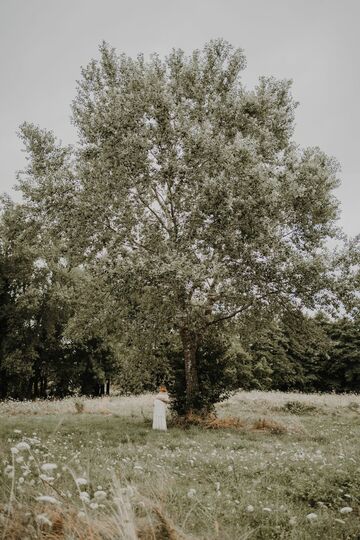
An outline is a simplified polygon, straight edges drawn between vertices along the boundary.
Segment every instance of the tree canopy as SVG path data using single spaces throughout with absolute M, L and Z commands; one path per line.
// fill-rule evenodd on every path
M 79 138 L 76 147 L 63 147 L 51 133 L 26 123 L 20 129 L 28 155 L 28 166 L 18 178 L 27 206 L 43 235 L 55 238 L 67 260 L 86 269 L 101 285 L 97 301 L 75 317 L 88 319 L 90 326 L 110 328 L 115 334 L 132 335 L 156 348 L 170 338 L 183 355 L 186 386 L 186 410 L 202 408 L 196 353 L 213 330 L 264 312 L 278 314 L 288 309 L 317 309 L 332 302 L 335 297 L 333 263 L 326 248 L 326 240 L 337 235 L 338 203 L 333 193 L 339 182 L 337 163 L 318 148 L 300 149 L 293 140 L 295 103 L 291 95 L 291 81 L 261 77 L 254 90 L 247 90 L 240 80 L 246 64 L 244 53 L 222 40 L 214 40 L 187 56 L 182 50 L 173 50 L 164 60 L 158 56 L 130 58 L 102 43 L 99 60 L 93 60 L 82 71 L 72 109 Z

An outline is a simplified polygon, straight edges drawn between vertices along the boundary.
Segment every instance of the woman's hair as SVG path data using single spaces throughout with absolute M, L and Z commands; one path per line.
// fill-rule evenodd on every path
M 167 392 L 167 388 L 163 385 L 162 384 L 159 388 L 159 392 Z

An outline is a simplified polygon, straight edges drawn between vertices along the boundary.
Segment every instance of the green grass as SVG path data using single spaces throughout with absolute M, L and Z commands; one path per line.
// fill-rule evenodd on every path
M 36 496 L 48 494 L 62 502 L 58 512 L 64 520 L 64 511 L 74 514 L 77 525 L 83 520 L 82 534 L 72 538 L 91 538 L 89 531 L 97 523 L 104 523 L 117 511 L 113 501 L 119 490 L 113 483 L 117 477 L 123 495 L 135 513 L 133 517 L 139 538 L 254 539 L 360 539 L 360 413 L 353 403 L 359 403 L 359 397 L 307 396 L 266 393 L 240 393 L 219 407 L 219 416 L 238 416 L 246 422 L 242 430 L 227 429 L 209 430 L 196 426 L 186 429 L 170 427 L 167 433 L 155 432 L 151 430 L 151 397 L 85 401 L 85 413 L 75 414 L 74 404 L 67 399 L 66 406 L 58 402 L 56 415 L 49 404 L 36 404 L 36 414 L 31 403 L 12 413 L 11 404 L 0 405 L 0 456 L 3 472 L 0 478 L 1 515 L 0 530 L 6 527 L 5 538 L 28 538 L 50 538 L 51 527 L 36 522 L 36 516 L 43 513 L 54 523 L 56 506 L 37 502 Z M 278 434 L 267 431 L 254 431 L 251 427 L 257 419 L 279 422 L 286 428 L 285 433 Z M 12 479 L 7 468 L 12 462 L 10 448 L 23 440 L 29 442 L 32 451 L 25 450 L 15 454 L 15 473 Z M 55 479 L 48 482 L 39 478 L 39 467 L 45 463 L 56 463 Z M 107 493 L 107 500 L 96 508 L 94 494 L 100 488 Z M 80 502 L 79 490 L 89 492 L 90 504 Z M 28 520 L 15 528 L 19 508 L 23 517 L 28 512 Z M 77 489 L 74 478 L 86 478 L 89 483 Z M 71 538 L 64 526 L 55 538 Z M 126 530 L 115 538 L 134 538 Z M 156 511 L 165 519 L 165 526 L 160 526 Z M 343 507 L 352 507 L 351 513 L 340 513 Z M 307 516 L 316 513 L 316 519 L 310 522 Z

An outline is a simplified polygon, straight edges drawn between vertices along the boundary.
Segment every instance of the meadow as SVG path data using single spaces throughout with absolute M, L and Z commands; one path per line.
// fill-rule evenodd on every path
M 218 406 L 218 421 L 184 428 L 169 420 L 168 433 L 155 432 L 151 429 L 152 395 L 87 399 L 71 398 L 59 401 L 0 402 L 0 538 L 22 540 L 47 539 L 133 540 L 138 539 L 202 540 L 279 539 L 360 539 L 360 395 L 311 395 L 252 391 L 239 392 Z

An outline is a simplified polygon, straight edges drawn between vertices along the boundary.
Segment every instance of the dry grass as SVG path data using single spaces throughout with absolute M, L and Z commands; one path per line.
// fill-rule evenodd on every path
M 49 415 L 80 414 L 78 413 L 138 417 L 151 417 L 154 394 L 144 394 L 140 396 L 120 396 L 96 398 L 80 398 L 72 397 L 60 400 L 15 401 L 9 400 L 0 403 L 0 416 L 29 415 Z M 289 402 L 298 402 L 310 408 L 316 407 L 335 410 L 345 408 L 360 409 L 360 394 L 309 394 L 254 391 L 239 391 L 228 400 L 217 407 L 220 418 L 226 408 L 226 416 L 234 411 L 231 415 L 237 416 L 239 409 L 262 409 L 267 412 L 277 407 L 284 407 Z
M 252 429 L 256 431 L 264 431 L 276 434 L 282 434 L 289 433 L 289 428 L 284 424 L 274 420 L 265 418 L 261 418 L 254 422 Z
M 134 416 L 140 416 L 141 411 L 151 414 L 154 396 L 150 394 L 146 394 L 139 396 L 121 396 L 94 398 L 83 398 L 71 397 L 60 400 L 50 400 L 19 401 L 9 400 L 0 402 L 0 416 L 29 415 L 55 415 L 76 414 L 82 413 L 89 414 L 98 414 L 136 417 Z

